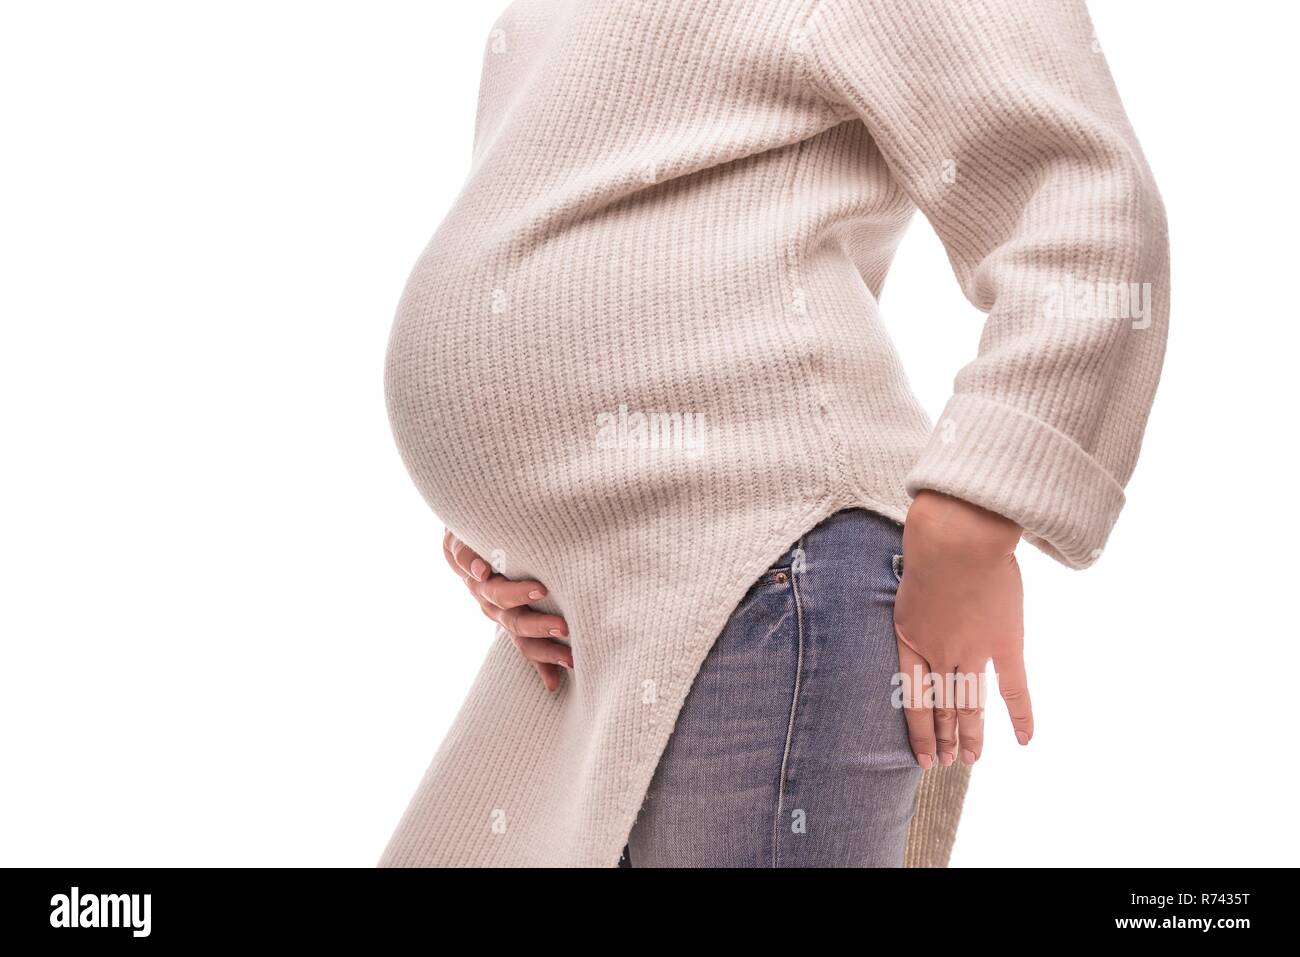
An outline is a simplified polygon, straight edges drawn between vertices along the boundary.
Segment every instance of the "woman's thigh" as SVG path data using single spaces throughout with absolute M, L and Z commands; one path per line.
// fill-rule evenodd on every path
M 732 615 L 693 684 L 629 840 L 625 864 L 632 866 L 900 866 L 920 772 L 908 745 L 905 718 L 892 704 L 893 678 L 898 668 L 893 619 L 902 529 L 868 510 L 849 510 L 831 517 L 807 534 L 756 583 Z

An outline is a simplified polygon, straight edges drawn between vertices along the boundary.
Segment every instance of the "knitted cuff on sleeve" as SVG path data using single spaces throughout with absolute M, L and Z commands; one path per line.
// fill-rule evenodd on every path
M 957 497 L 1014 520 L 1024 528 L 1024 537 L 1049 555 L 1074 569 L 1094 564 L 1125 502 L 1124 492 L 1116 480 L 1079 444 L 1047 423 L 1002 403 L 966 392 L 951 397 L 928 444 L 906 479 L 906 491 L 913 496 L 923 488 Z

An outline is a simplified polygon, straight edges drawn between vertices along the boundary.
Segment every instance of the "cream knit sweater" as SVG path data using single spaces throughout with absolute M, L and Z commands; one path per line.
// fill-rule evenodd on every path
M 421 493 L 454 533 L 512 577 L 544 580 L 551 595 L 536 607 L 566 616 L 576 665 L 554 696 L 501 634 L 382 858 L 385 865 L 615 865 L 694 676 L 733 608 L 759 574 L 808 528 L 839 509 L 864 506 L 901 521 L 916 489 L 936 488 L 1019 521 L 1031 542 L 1074 568 L 1095 560 L 1122 505 L 1163 359 L 1168 301 L 1166 225 L 1161 201 L 1079 1 L 1032 0 L 519 0 L 506 11 L 487 41 L 471 173 L 453 208 L 416 265 L 397 312 L 385 377 L 395 439 Z M 954 395 L 933 429 L 909 388 L 879 319 L 878 298 L 892 254 L 917 207 L 942 237 L 962 290 L 988 316 L 977 356 L 956 375 Z M 946 863 L 967 778 L 960 766 L 924 775 L 907 862 Z

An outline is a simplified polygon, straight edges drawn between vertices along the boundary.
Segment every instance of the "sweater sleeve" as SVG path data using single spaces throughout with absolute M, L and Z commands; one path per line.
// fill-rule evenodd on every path
M 821 0 L 805 30 L 808 70 L 821 91 L 863 121 L 897 180 L 939 233 L 966 298 L 987 315 L 976 357 L 955 376 L 954 392 L 905 484 L 910 495 L 927 488 L 965 499 L 1019 522 L 1031 542 L 1070 567 L 1085 567 L 1097 558 L 1122 507 L 1162 365 L 1168 317 L 1168 242 L 1163 203 L 1126 116 L 1081 0 Z

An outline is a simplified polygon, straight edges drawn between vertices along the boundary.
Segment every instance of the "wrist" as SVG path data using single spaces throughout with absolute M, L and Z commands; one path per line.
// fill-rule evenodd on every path
M 941 544 L 945 547 L 984 551 L 1013 552 L 1024 530 L 1017 523 L 1003 516 L 961 499 L 923 488 L 917 494 L 907 514 L 906 527 L 930 541 Z

